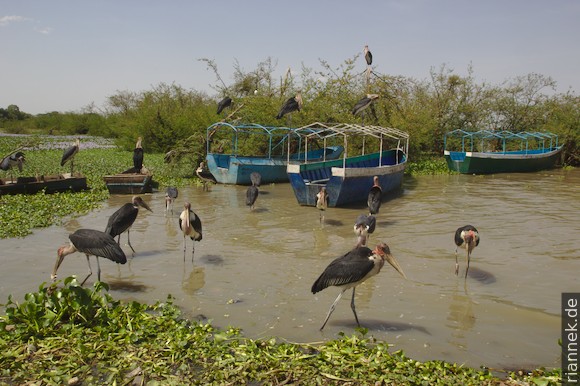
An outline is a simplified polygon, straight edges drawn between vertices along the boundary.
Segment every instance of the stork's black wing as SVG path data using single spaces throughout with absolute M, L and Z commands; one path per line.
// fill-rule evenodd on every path
M 225 108 L 229 107 L 232 103 L 232 99 L 229 97 L 225 97 L 225 98 L 221 100 L 218 104 L 217 109 L 217 114 L 219 115 Z
M 124 265 L 127 261 L 125 253 L 115 241 L 113 237 L 101 231 L 90 229 L 80 229 L 69 235 L 69 238 L 78 251 L 88 254 L 106 258 L 113 261 Z
M 338 286 L 356 282 L 364 278 L 367 274 L 373 268 L 374 264 L 369 258 L 372 254 L 372 250 L 366 247 L 357 247 L 340 257 L 331 262 L 324 271 L 314 283 L 312 287 L 312 293 L 316 293 L 330 286 Z
M 131 226 L 134 222 L 136 218 L 138 213 L 138 209 L 131 203 L 126 203 L 109 217 L 109 218 L 105 232 L 113 237 L 117 236 L 121 234 Z

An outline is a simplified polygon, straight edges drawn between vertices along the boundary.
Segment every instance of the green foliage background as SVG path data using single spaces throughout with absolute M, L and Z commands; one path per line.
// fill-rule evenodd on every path
M 133 147 L 138 136 L 142 136 L 145 152 L 157 153 L 179 148 L 196 161 L 202 160 L 205 152 L 205 129 L 214 122 L 225 119 L 231 122 L 258 123 L 268 126 L 300 126 L 316 122 L 361 122 L 362 118 L 351 115 L 352 106 L 368 92 L 381 95 L 374 105 L 374 114 L 367 109 L 363 122 L 399 128 L 411 134 L 410 160 L 427 155 L 441 156 L 443 148 L 443 133 L 460 128 L 467 130 L 494 129 L 516 131 L 550 131 L 558 134 L 561 143 L 565 142 L 563 164 L 577 166 L 580 162 L 580 97 L 571 92 L 556 94 L 556 83 L 552 78 L 533 73 L 506 80 L 499 86 L 477 81 L 471 67 L 467 68 L 467 76 L 460 76 L 445 65 L 432 69 L 426 80 L 379 74 L 373 71 L 368 75 L 359 65 L 359 54 L 334 67 L 321 59 L 319 69 L 303 68 L 298 75 L 289 70 L 279 79 L 274 76 L 276 69 L 275 61 L 269 58 L 257 64 L 255 70 L 245 71 L 235 62 L 233 81 L 229 85 L 223 81 L 216 63 L 208 59 L 201 59 L 215 76 L 214 97 L 195 90 L 188 90 L 179 85 L 162 83 L 144 91 L 120 91 L 109 97 L 106 105 L 100 108 L 91 105 L 78 112 L 53 112 L 34 116 L 21 112 L 14 104 L 0 110 L 0 129 L 13 133 L 87 134 L 112 138 L 127 151 Z M 283 102 L 300 90 L 304 101 L 303 109 L 279 120 L 274 118 Z M 215 113 L 217 101 L 226 95 L 231 96 L 235 104 L 219 116 Z

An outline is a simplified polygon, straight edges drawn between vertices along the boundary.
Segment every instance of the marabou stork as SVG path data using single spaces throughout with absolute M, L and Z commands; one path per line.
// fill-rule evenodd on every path
M 216 114 L 218 115 L 226 108 L 232 105 L 233 100 L 229 97 L 227 96 L 224 98 L 218 103 L 217 108 L 217 112 Z
M 384 243 L 379 243 L 374 250 L 364 247 L 356 247 L 342 256 L 331 262 L 312 286 L 312 293 L 315 294 L 330 286 L 336 286 L 342 289 L 327 313 L 326 318 L 320 330 L 324 328 L 336 305 L 346 290 L 352 288 L 351 308 L 353 312 L 358 326 L 360 326 L 355 307 L 355 290 L 356 286 L 371 277 L 379 273 L 384 264 L 385 260 L 392 266 L 405 278 L 407 278 L 396 259 L 391 254 L 388 245 Z
M 357 246 L 366 246 L 367 240 L 370 238 L 370 234 L 374 233 L 376 226 L 376 220 L 375 216 L 371 215 L 360 214 L 357 218 L 354 225 L 354 232 L 357 236 Z
M 207 169 L 206 171 L 205 163 L 202 161 L 196 170 L 196 175 L 200 178 L 202 182 L 202 186 L 204 191 L 208 191 L 209 189 L 209 184 L 212 183 L 216 183 L 216 180 L 214 176 Z
M 25 156 L 23 152 L 19 151 L 5 157 L 0 163 L 0 169 L 4 171 L 10 171 L 11 179 L 13 181 L 13 176 L 11 170 L 14 166 L 18 167 L 18 171 L 22 172 L 23 166 L 24 161 L 25 163 Z
M 89 256 L 92 255 L 96 256 L 98 271 L 98 280 L 101 281 L 101 273 L 99 257 L 103 257 L 120 264 L 125 264 L 127 260 L 125 254 L 113 237 L 106 233 L 97 230 L 89 229 L 80 229 L 69 235 L 70 243 L 59 248 L 57 254 L 57 259 L 51 277 L 52 281 L 57 278 L 57 271 L 62 262 L 64 257 L 77 251 L 85 253 L 89 269 L 88 275 L 81 283 L 81 287 L 92 274 Z
M 356 115 L 360 113 L 371 105 L 375 100 L 379 98 L 379 94 L 367 94 L 367 95 L 359 100 L 354 107 L 352 111 L 352 115 Z
M 301 94 L 299 91 L 295 96 L 290 98 L 283 104 L 278 113 L 276 116 L 276 119 L 280 119 L 285 115 L 290 113 L 294 111 L 300 111 L 302 107 L 303 103 L 302 99 Z
M 467 265 L 465 273 L 465 278 L 467 278 L 468 270 L 469 270 L 470 258 L 471 253 L 476 246 L 478 246 L 480 239 L 479 234 L 476 228 L 471 225 L 465 225 L 465 226 L 458 228 L 455 233 L 454 239 L 456 246 L 455 255 L 456 259 L 455 274 L 458 275 L 459 266 L 458 264 L 457 251 L 459 247 L 466 249 L 466 255 Z
M 191 205 L 188 201 L 184 205 L 184 209 L 180 215 L 179 220 L 179 226 L 183 233 L 184 241 L 184 260 L 185 262 L 186 246 L 186 236 L 189 236 L 193 242 L 202 240 L 202 224 L 200 219 L 195 212 L 191 211 Z M 192 242 L 192 262 L 193 260 L 193 255 L 195 251 L 195 246 Z
M 69 161 L 70 161 L 71 167 L 71 176 L 73 172 L 74 163 L 74 159 L 79 150 L 80 146 L 80 140 L 81 139 L 77 138 L 75 144 L 71 146 L 64 150 L 60 165 L 63 166 Z
M 167 187 L 165 197 L 166 208 L 165 210 L 166 214 L 169 210 L 169 208 L 171 208 L 171 212 L 173 215 L 173 207 L 175 199 L 178 197 L 178 190 L 176 187 L 170 186 L 171 187 Z
M 253 211 L 255 207 L 255 203 L 258 197 L 259 193 L 259 188 L 255 185 L 253 184 L 247 188 L 246 195 L 246 205 L 249 206 L 251 211 Z
M 370 190 L 368 195 L 367 202 L 368 207 L 370 215 L 378 215 L 382 200 L 382 189 L 380 185 L 378 176 L 373 176 L 373 185 Z
M 372 61 L 373 59 L 372 54 L 369 49 L 367 44 L 366 46 L 365 44 L 364 50 L 364 54 L 365 60 L 368 66 L 370 66 L 372 65 Z
M 127 230 L 128 240 L 128 244 L 132 250 L 134 257 L 135 251 L 130 242 L 130 229 L 137 217 L 139 211 L 139 207 L 143 207 L 147 210 L 153 212 L 150 208 L 143 200 L 140 196 L 133 196 L 132 202 L 126 203 L 110 216 L 107 225 L 105 232 L 113 237 L 119 236 L 117 242 L 120 243 L 120 235 Z
M 320 221 L 322 222 L 324 219 L 324 213 L 328 206 L 328 194 L 325 186 L 321 186 L 320 190 L 316 195 L 316 208 L 319 209 L 320 213 Z
M 144 154 L 142 146 L 142 137 L 138 137 L 135 147 L 133 151 L 133 162 L 134 168 L 136 173 L 140 173 L 142 168 L 143 168 L 143 164 Z
M 261 174 L 257 172 L 253 172 L 250 174 L 250 178 L 252 185 L 254 185 L 258 187 L 261 185 Z

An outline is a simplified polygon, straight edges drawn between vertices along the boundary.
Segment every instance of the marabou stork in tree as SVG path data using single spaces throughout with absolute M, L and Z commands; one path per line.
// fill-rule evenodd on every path
M 280 119 L 285 115 L 290 113 L 294 111 L 300 111 L 302 107 L 303 103 L 302 99 L 301 92 L 299 92 L 293 97 L 292 97 L 285 101 L 285 102 L 280 109 L 277 115 L 276 114 L 276 119 Z
M 217 108 L 217 112 L 216 114 L 218 115 L 226 108 L 232 105 L 233 102 L 231 98 L 227 96 L 224 98 L 218 103 Z
M 373 59 L 372 54 L 368 47 L 368 45 L 365 45 L 364 50 L 364 55 L 367 66 L 371 66 L 372 65 L 372 61 Z
M 133 151 L 133 162 L 134 168 L 136 173 L 140 173 L 143 166 L 144 152 L 142 146 L 142 137 L 138 137 L 135 147 Z
M 105 232 L 113 237 L 113 238 L 119 236 L 117 242 L 120 243 L 120 235 L 127 230 L 128 240 L 128 244 L 133 252 L 134 257 L 135 251 L 130 242 L 130 229 L 137 217 L 139 211 L 139 207 L 142 207 L 151 212 L 153 211 L 150 208 L 143 200 L 140 196 L 133 196 L 132 201 L 123 205 L 115 212 L 110 216 L 107 225 Z
M 374 250 L 364 247 L 356 247 L 342 256 L 331 262 L 312 286 L 312 293 L 315 294 L 330 286 L 336 286 L 342 289 L 327 313 L 326 318 L 320 329 L 324 328 L 329 318 L 345 291 L 352 287 L 351 308 L 353 312 L 358 326 L 360 326 L 355 307 L 355 290 L 356 286 L 371 277 L 379 273 L 384 264 L 385 260 L 392 266 L 405 278 L 407 278 L 396 259 L 391 254 L 388 245 L 384 243 L 379 243 Z
M 316 195 L 316 207 L 320 212 L 320 221 L 323 222 L 324 218 L 324 213 L 328 206 L 328 194 L 325 186 L 322 186 L 319 191 Z
M 382 200 L 382 189 L 380 185 L 378 176 L 373 176 L 373 185 L 370 190 L 368 196 L 367 200 L 367 204 L 369 211 L 369 215 L 378 215 Z
M 456 246 L 455 255 L 456 259 L 455 274 L 458 275 L 459 266 L 458 263 L 457 252 L 458 248 L 462 248 L 466 249 L 466 255 L 467 265 L 465 273 L 465 278 L 467 278 L 468 270 L 469 270 L 470 258 L 471 253 L 475 247 L 479 245 L 480 238 L 479 234 L 476 228 L 471 225 L 465 225 L 465 226 L 458 228 L 455 233 L 454 239 Z
M 354 232 L 357 236 L 357 246 L 366 246 L 367 241 L 370 237 L 370 234 L 374 233 L 376 226 L 376 216 L 370 215 L 360 214 L 357 218 L 354 225 Z
M 379 94 L 367 94 L 367 95 L 359 100 L 355 105 L 352 111 L 352 115 L 356 115 L 362 112 L 370 106 L 372 105 L 375 100 L 379 98 Z
M 207 170 L 205 166 L 205 162 L 202 161 L 196 170 L 196 175 L 200 178 L 202 182 L 202 186 L 204 191 L 209 191 L 209 184 L 212 183 L 217 183 L 217 182 L 214 176 Z
M 171 212 L 173 215 L 173 208 L 175 199 L 178 197 L 178 190 L 176 187 L 170 186 L 171 187 L 167 187 L 165 196 L 166 210 L 165 208 L 166 215 L 169 210 L 169 208 L 171 208 Z
M 23 168 L 23 164 L 25 161 L 25 156 L 23 152 L 19 151 L 14 153 L 3 158 L 0 164 L 0 169 L 4 171 L 10 171 L 11 179 L 13 182 L 13 177 L 11 169 L 16 166 L 21 173 Z
M 192 262 L 195 249 L 194 241 L 202 241 L 202 224 L 200 219 L 195 212 L 191 211 L 191 205 L 188 201 L 184 205 L 184 209 L 180 215 L 179 220 L 179 226 L 183 233 L 184 243 L 184 261 L 185 263 L 186 245 L 186 237 L 189 236 L 193 242 L 192 245 Z
M 79 150 L 80 146 L 80 140 L 81 139 L 77 138 L 75 144 L 65 149 L 62 156 L 60 165 L 63 166 L 68 162 L 70 161 L 71 167 L 71 176 L 73 173 L 74 163 L 74 159 Z
M 98 271 L 98 280 L 101 281 L 101 273 L 99 257 L 103 257 L 120 264 L 125 264 L 127 260 L 125 254 L 113 237 L 106 233 L 97 230 L 89 229 L 80 229 L 69 235 L 70 243 L 59 248 L 57 254 L 57 259 L 50 278 L 54 281 L 57 277 L 57 271 L 62 262 L 64 257 L 75 252 L 80 252 L 85 253 L 89 269 L 87 277 L 81 282 L 81 287 L 92 274 L 89 256 L 92 255 L 96 256 Z

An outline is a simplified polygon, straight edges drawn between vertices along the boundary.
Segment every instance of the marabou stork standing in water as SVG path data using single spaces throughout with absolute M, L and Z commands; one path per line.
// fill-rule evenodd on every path
M 354 231 L 357 236 L 357 246 L 366 246 L 367 242 L 370 237 L 370 234 L 374 233 L 376 226 L 376 220 L 375 216 L 371 215 L 360 214 L 357 218 L 354 225 Z
M 253 211 L 255 207 L 255 203 L 258 197 L 259 193 L 259 187 L 261 183 L 261 174 L 257 172 L 252 172 L 250 176 L 251 184 L 248 188 L 246 192 L 246 205 Z
M 57 259 L 50 278 L 54 281 L 57 277 L 57 271 L 62 262 L 64 257 L 77 251 L 85 253 L 87 260 L 89 271 L 87 276 L 81 283 L 81 287 L 92 274 L 89 256 L 92 255 L 96 256 L 98 271 L 98 280 L 101 281 L 101 273 L 99 257 L 103 257 L 120 264 L 125 264 L 127 260 L 125 254 L 113 237 L 106 233 L 97 230 L 89 229 L 80 229 L 69 235 L 70 243 L 59 248 L 57 254 Z
M 138 137 L 135 147 L 133 151 L 133 162 L 134 168 L 136 173 L 140 173 L 143 166 L 144 152 L 142 146 L 142 137 Z
M 195 212 L 191 211 L 191 205 L 188 201 L 184 205 L 184 209 L 180 215 L 179 220 L 179 226 L 183 233 L 184 243 L 184 261 L 185 263 L 186 247 L 186 237 L 189 236 L 193 242 L 192 245 L 192 262 L 195 249 L 194 241 L 202 241 L 202 224 L 200 219 Z
M 373 176 L 373 185 L 370 190 L 368 195 L 367 202 L 368 207 L 370 215 L 378 215 L 382 200 L 382 189 L 380 185 L 378 176 Z
M 71 146 L 64 150 L 60 165 L 63 166 L 69 161 L 70 161 L 71 167 L 71 176 L 73 173 L 74 163 L 74 159 L 79 150 L 80 146 L 80 140 L 81 139 L 77 138 L 75 144 Z
M 324 213 L 326 210 L 328 206 L 328 194 L 325 186 L 321 186 L 320 190 L 316 195 L 316 208 L 319 209 L 320 213 L 320 222 L 324 222 Z
M 290 113 L 294 111 L 300 111 L 302 107 L 303 103 L 301 95 L 301 92 L 299 92 L 293 97 L 292 97 L 285 101 L 285 102 L 280 109 L 277 115 L 276 114 L 276 119 L 280 119 L 285 115 Z
M 232 105 L 233 100 L 229 97 L 227 96 L 224 98 L 218 103 L 217 108 L 217 112 L 216 114 L 218 115 L 226 108 Z
M 175 187 L 169 186 L 171 187 L 167 187 L 165 196 L 166 210 L 165 208 L 166 215 L 169 210 L 169 208 L 171 208 L 171 212 L 173 215 L 173 207 L 175 199 L 178 197 L 178 189 Z
M 476 246 L 478 246 L 480 239 L 479 234 L 476 228 L 471 225 L 465 225 L 465 226 L 458 228 L 455 233 L 454 239 L 456 246 L 455 255 L 456 259 L 455 274 L 458 275 L 459 266 L 458 263 L 457 252 L 458 248 L 462 248 L 466 249 L 466 255 L 467 265 L 465 273 L 465 278 L 467 278 L 468 270 L 469 270 L 470 258 L 471 253 Z
M 202 186 L 204 191 L 209 191 L 209 184 L 212 183 L 216 183 L 216 179 L 215 178 L 205 167 L 205 163 L 202 161 L 196 170 L 196 175 L 200 178 L 202 182 Z
M 10 171 L 11 181 L 13 181 L 13 177 L 11 169 L 16 166 L 21 173 L 23 168 L 23 164 L 25 161 L 25 156 L 23 152 L 19 151 L 5 157 L 0 163 L 0 169 L 4 171 Z
M 371 277 L 379 273 L 384 264 L 385 260 L 392 266 L 405 278 L 405 274 L 396 259 L 391 254 L 388 245 L 384 243 L 379 243 L 374 250 L 364 247 L 356 247 L 344 255 L 336 259 L 329 264 L 312 286 L 312 293 L 315 294 L 330 286 L 336 286 L 342 289 L 330 308 L 320 330 L 324 328 L 336 305 L 346 290 L 352 288 L 351 308 L 353 312 L 358 326 L 360 326 L 355 307 L 355 290 L 356 286 Z
M 134 257 L 135 251 L 130 242 L 130 229 L 137 217 L 139 211 L 139 207 L 143 207 L 147 210 L 152 212 L 149 206 L 145 203 L 141 197 L 133 195 L 132 202 L 126 203 L 110 216 L 108 222 L 105 232 L 113 237 L 119 236 L 117 242 L 120 243 L 120 235 L 127 230 L 128 240 L 128 244 L 133 252 Z

